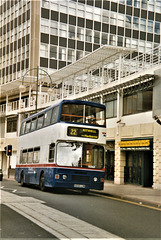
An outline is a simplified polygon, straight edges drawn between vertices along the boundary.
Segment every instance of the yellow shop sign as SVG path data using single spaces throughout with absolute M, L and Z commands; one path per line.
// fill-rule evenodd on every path
M 150 145 L 150 140 L 133 140 L 131 141 L 120 141 L 119 143 L 119 147 L 122 148 L 137 147 L 149 147 Z

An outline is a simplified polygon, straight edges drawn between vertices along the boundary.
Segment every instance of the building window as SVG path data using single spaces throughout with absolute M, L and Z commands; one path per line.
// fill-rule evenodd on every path
M 119 46 L 123 46 L 123 37 L 118 36 L 117 40 L 118 39 L 117 45 Z
M 17 117 L 15 118 L 16 117 L 12 118 L 8 118 L 7 121 L 7 133 L 12 132 L 17 132 Z
M 117 93 L 115 92 L 112 94 L 111 94 L 104 96 L 103 103 L 105 104 L 106 108 L 106 119 L 108 118 L 112 118 L 117 117 Z
M 104 103 L 106 107 L 106 118 L 113 118 L 117 116 L 117 100 L 111 100 L 113 101 L 109 101 Z
M 108 34 L 104 33 L 102 33 L 102 37 L 101 44 L 107 44 L 108 38 Z
M 86 41 L 88 42 L 92 42 L 92 31 L 91 30 L 87 30 L 86 28 Z
M 48 33 L 49 33 L 49 21 L 45 19 L 41 19 L 41 32 Z
M 65 24 L 60 23 L 59 36 L 62 37 L 66 37 L 67 35 L 67 25 Z
M 100 41 L 100 32 L 94 32 L 94 43 L 98 43 L 99 45 Z
M 42 7 L 48 8 L 49 6 L 49 2 L 45 0 L 43 0 L 42 3 Z
M 52 46 L 51 44 L 50 49 L 50 58 L 52 59 L 56 59 L 57 57 L 57 47 L 56 46 Z
M 155 33 L 159 34 L 160 32 L 160 23 L 159 22 L 155 22 Z
M 114 46 L 115 44 L 116 46 L 116 36 L 111 34 L 110 35 L 109 44 Z
M 148 32 L 152 33 L 153 31 L 153 21 L 148 20 L 148 29 L 147 27 Z
M 83 57 L 83 52 L 82 51 L 78 51 L 77 49 L 76 56 L 76 60 L 78 60 Z
M 66 61 L 66 48 L 61 48 L 60 46 L 59 51 L 59 59 L 65 61 Z
M 142 19 L 141 17 L 140 22 L 140 30 L 142 31 L 146 31 L 146 19 Z
M 137 17 L 133 17 L 133 29 L 139 29 L 139 18 Z
M 123 14 L 118 14 L 117 26 L 125 27 L 124 26 L 124 24 L 125 18 Z
M 68 35 L 69 33 L 69 38 L 74 39 L 75 39 L 75 26 L 69 26 L 69 31 Z
M 141 90 L 134 93 L 128 94 L 129 95 L 124 95 L 123 100 L 123 115 L 126 115 L 138 113 L 149 111 L 153 110 L 152 109 L 152 89 L 146 89 L 148 90 L 141 91 Z
M 46 44 L 40 44 L 40 57 L 48 57 L 48 45 Z
M 50 34 L 55 35 L 59 34 L 58 33 L 58 23 L 54 21 L 51 21 L 50 28 Z
M 103 12 L 102 18 L 102 22 L 105 23 L 109 23 L 109 11 L 105 12 Z
M 132 21 L 131 16 L 127 15 L 126 16 L 125 23 L 125 27 L 129 28 L 130 29 L 131 29 L 131 25 Z
M 160 14 L 161 10 L 161 2 L 159 1 L 157 2 L 156 3 L 156 12 L 159 12 Z
M 75 51 L 71 49 L 68 49 L 68 61 L 74 62 L 75 58 Z
M 83 41 L 84 41 L 84 29 L 82 28 L 77 28 L 77 39 Z

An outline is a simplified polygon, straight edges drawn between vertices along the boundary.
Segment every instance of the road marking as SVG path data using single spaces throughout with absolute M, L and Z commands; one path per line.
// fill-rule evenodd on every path
M 16 189 L 10 188 L 6 188 L 5 186 L 1 186 L 0 189 L 7 191 L 11 191 L 13 193 L 26 194 L 26 192 L 24 191 L 20 191 Z
M 88 223 L 62 212 L 50 207 L 46 206 L 43 201 L 30 197 L 23 197 L 7 192 L 3 190 L 0 190 L 1 203 L 4 204 L 15 211 L 27 218 L 55 236 L 56 237 L 63 240 L 68 239 L 74 239 L 78 238 L 82 240 L 83 239 L 96 239 L 109 240 L 107 239 L 114 240 L 123 240 L 123 239 L 100 228 L 94 226 Z
M 4 190 L 15 191 L 15 189 L 11 188 L 8 188 L 4 186 L 3 186 L 0 188 Z M 18 190 L 16 190 L 16 191 L 17 191 Z
M 94 193 L 93 192 L 89 194 L 97 196 L 100 196 L 101 197 L 110 199 L 118 201 L 127 203 L 135 205 L 142 207 L 144 207 L 155 210 L 160 211 L 161 211 L 160 205 L 157 206 L 159 207 L 151 206 L 147 205 L 142 203 L 143 202 L 139 202 L 139 203 L 128 200 L 123 199 L 123 197 L 120 198 L 107 196 L 106 195 Z
M 13 193 L 17 192 L 17 189 L 16 189 L 11 192 Z

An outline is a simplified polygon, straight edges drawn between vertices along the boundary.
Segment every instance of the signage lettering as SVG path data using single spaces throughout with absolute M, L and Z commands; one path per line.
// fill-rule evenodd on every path
M 120 141 L 119 143 L 119 147 L 123 148 L 130 147 L 146 147 L 150 146 L 150 140 L 135 140 L 133 141 Z
M 78 127 L 68 127 L 67 131 L 67 135 L 69 136 L 78 137 L 90 138 L 94 139 L 98 139 L 98 130 L 96 129 L 80 128 Z

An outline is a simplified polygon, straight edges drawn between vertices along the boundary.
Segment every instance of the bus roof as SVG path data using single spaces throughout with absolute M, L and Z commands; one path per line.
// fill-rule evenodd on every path
M 105 105 L 98 103 L 90 101 L 78 100 L 74 100 L 64 99 L 62 100 L 61 100 L 55 104 L 38 112 L 34 114 L 23 120 L 22 121 L 22 122 L 25 121 L 29 120 L 35 117 L 40 114 L 42 114 L 48 110 L 53 108 L 54 107 L 61 105 L 64 103 L 74 104 L 78 104 L 78 105 L 82 104 L 96 107 L 100 107 L 104 109 L 106 108 Z

